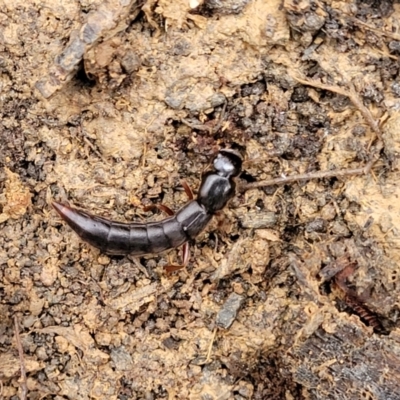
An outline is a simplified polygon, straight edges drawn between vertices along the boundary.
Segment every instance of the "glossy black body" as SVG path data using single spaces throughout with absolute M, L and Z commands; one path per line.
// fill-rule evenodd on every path
M 109 254 L 130 254 L 135 255 L 154 254 L 177 247 L 194 238 L 205 228 L 215 213 L 225 207 L 228 202 L 235 194 L 235 185 L 234 178 L 240 173 L 242 162 L 240 155 L 232 150 L 221 150 L 213 161 L 214 169 L 204 174 L 202 180 L 197 198 L 189 202 L 174 215 L 160 221 L 144 223 L 123 223 L 105 219 L 57 202 L 53 202 L 54 208 L 73 230 L 85 241 L 98 248 L 103 252 Z

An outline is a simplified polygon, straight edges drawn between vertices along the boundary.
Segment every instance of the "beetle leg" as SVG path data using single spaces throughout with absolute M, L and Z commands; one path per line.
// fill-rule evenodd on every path
M 188 242 L 187 242 L 183 244 L 182 251 L 182 265 L 169 265 L 165 266 L 165 268 L 166 272 L 171 273 L 179 270 L 184 268 L 188 265 L 190 257 L 190 247 Z
M 175 214 L 173 210 L 172 210 L 168 207 L 162 204 L 153 204 L 151 205 L 150 205 L 143 207 L 143 210 L 147 212 L 148 211 L 155 209 L 157 209 L 161 211 L 166 213 L 167 215 L 172 216 Z
M 188 184 L 185 180 L 181 180 L 180 182 L 184 189 L 187 196 L 188 196 L 189 200 L 193 200 L 194 198 L 193 192 Z
M 169 207 L 162 204 L 152 204 L 150 205 L 142 207 L 145 212 L 156 209 L 166 213 L 167 215 L 172 216 L 175 214 L 174 211 L 169 208 Z M 185 180 L 180 181 L 189 200 L 193 200 L 194 196 L 192 191 L 190 187 Z
M 188 242 L 186 242 L 185 244 L 184 242 L 182 249 L 182 253 L 183 267 L 185 267 L 188 265 L 190 257 L 190 246 Z

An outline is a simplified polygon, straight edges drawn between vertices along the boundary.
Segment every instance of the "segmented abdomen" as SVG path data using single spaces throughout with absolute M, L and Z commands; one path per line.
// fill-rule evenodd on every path
M 60 215 L 77 234 L 85 241 L 104 252 L 108 254 L 124 254 L 141 255 L 161 252 L 181 245 L 202 231 L 211 218 L 195 200 L 186 205 L 175 215 L 160 221 L 145 223 L 122 223 L 91 215 L 84 211 L 53 201 L 53 206 Z

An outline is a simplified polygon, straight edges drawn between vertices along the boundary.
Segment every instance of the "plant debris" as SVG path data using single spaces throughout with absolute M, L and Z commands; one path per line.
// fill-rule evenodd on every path
M 48 0 L 25 2 L 18 0 L 5 4 L 0 12 L 0 96 L 0 397 L 36 399 L 289 399 L 367 398 L 377 400 L 400 399 L 399 300 L 400 285 L 399 122 L 399 4 L 389 1 L 230 0 L 225 2 L 206 0 L 99 1 L 64 2 Z M 150 210 L 152 204 L 164 204 L 176 211 L 188 201 L 180 181 L 184 179 L 196 193 L 202 175 L 221 146 L 241 151 L 245 159 L 236 197 L 191 245 L 189 267 L 167 274 L 164 267 L 176 264 L 178 250 L 138 258 L 108 256 L 82 242 L 52 211 L 51 201 L 68 201 L 93 213 L 117 221 L 150 221 L 165 217 Z M 348 265 L 354 266 L 342 281 Z

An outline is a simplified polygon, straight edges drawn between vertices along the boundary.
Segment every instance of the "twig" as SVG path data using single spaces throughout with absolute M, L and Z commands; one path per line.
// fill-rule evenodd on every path
M 375 148 L 370 155 L 370 161 L 366 165 L 365 170 L 365 174 L 369 173 L 373 165 L 379 158 L 379 154 L 383 147 L 382 137 L 382 133 L 378 123 L 376 121 L 367 107 L 365 107 L 358 95 L 355 91 L 353 87 L 348 91 L 338 86 L 334 85 L 328 85 L 306 79 L 303 79 L 295 75 L 291 76 L 300 83 L 325 90 L 331 91 L 338 94 L 348 97 L 353 104 L 360 112 L 379 140 L 378 141 Z M 370 144 L 376 139 L 373 138 Z
M 78 29 L 72 31 L 69 42 L 61 53 L 55 58 L 55 62 L 49 69 L 48 74 L 36 82 L 36 87 L 42 96 L 47 99 L 64 86 L 67 82 L 71 80 L 75 73 L 78 69 L 85 54 L 97 44 L 100 39 L 108 40 L 122 30 L 125 30 L 129 23 L 119 24 L 126 19 L 133 20 L 137 16 L 140 11 L 136 1 L 132 0 L 126 1 L 107 1 L 99 2 L 98 8 L 87 15 L 86 22 Z
M 218 118 L 218 120 L 217 124 L 213 127 L 209 126 L 205 124 L 199 124 L 193 123 L 188 120 L 184 118 L 181 119 L 181 122 L 193 129 L 196 129 L 202 131 L 209 131 L 209 134 L 212 135 L 216 133 L 221 128 L 222 124 L 224 121 L 225 113 L 227 105 L 227 101 L 225 101 L 220 114 Z
M 215 134 L 221 127 L 224 120 L 227 105 L 227 101 L 225 99 L 225 101 L 220 114 L 219 117 L 217 125 L 213 128 L 212 133 L 213 134 Z
M 370 156 L 370 161 L 366 164 L 365 168 L 366 172 L 365 171 L 366 174 L 370 172 L 375 162 L 379 159 L 379 155 L 381 151 L 383 148 L 383 141 L 381 140 L 379 140 L 376 145 L 376 146 Z
M 210 134 L 212 134 L 213 130 L 213 128 L 207 125 L 203 124 L 199 124 L 193 123 L 188 120 L 182 117 L 181 122 L 184 124 L 190 127 L 190 128 L 195 129 L 202 131 L 209 131 Z
M 101 159 L 104 164 L 109 165 L 109 161 L 105 158 L 103 156 L 98 150 L 96 147 L 90 140 L 83 127 L 78 125 L 77 129 L 77 133 L 74 137 L 79 143 L 80 146 L 82 143 L 82 139 L 97 156 Z
M 144 169 L 146 162 L 147 144 L 148 132 L 148 128 L 152 125 L 155 120 L 159 115 L 157 114 L 155 114 L 151 119 L 144 129 L 144 142 L 142 156 L 141 155 L 142 160 L 141 164 Z
M 218 329 L 219 328 L 215 327 L 213 332 L 212 335 L 211 339 L 209 343 L 209 347 L 207 352 L 206 361 L 204 362 L 208 363 L 212 360 L 211 359 L 212 350 L 216 335 Z
M 354 169 L 346 169 L 338 170 L 322 171 L 310 173 L 294 175 L 292 176 L 275 178 L 267 180 L 255 182 L 240 186 L 240 191 L 243 192 L 251 189 L 270 186 L 277 185 L 282 185 L 293 182 L 300 181 L 305 181 L 315 179 L 329 178 L 334 177 L 354 175 L 362 175 L 367 173 L 367 166 L 362 167 Z
M 353 88 L 347 90 L 338 86 L 334 85 L 323 84 L 319 82 L 301 78 L 295 75 L 291 76 L 301 84 L 318 88 L 324 90 L 330 91 L 349 98 L 349 99 L 357 109 L 358 109 L 378 138 L 381 138 L 382 134 L 378 124 L 372 116 L 369 110 L 364 105 L 357 94 Z
M 400 41 L 400 35 L 393 32 L 391 32 L 383 30 L 378 29 L 356 18 L 352 17 L 349 17 L 350 21 L 358 25 L 366 28 L 372 32 L 380 36 L 385 36 L 391 39 L 398 41 Z
M 21 380 L 22 378 L 21 387 L 21 400 L 26 400 L 28 391 L 27 386 L 27 381 L 24 357 L 22 345 L 19 333 L 19 325 L 18 320 L 16 316 L 14 316 L 15 332 L 16 343 L 17 345 L 20 360 Z
M 379 154 L 383 147 L 382 137 L 382 133 L 378 124 L 373 117 L 367 107 L 366 108 L 353 88 L 347 90 L 335 85 L 329 85 L 314 81 L 304 79 L 292 74 L 292 77 L 301 84 L 333 92 L 343 96 L 347 97 L 360 112 L 368 124 L 376 135 L 372 142 L 377 137 L 378 141 L 374 149 L 370 155 L 370 159 L 364 167 L 353 169 L 347 169 L 326 171 L 322 171 L 313 173 L 302 174 L 286 177 L 275 178 L 263 181 L 256 182 L 243 185 L 240 189 L 242 192 L 250 189 L 285 184 L 297 181 L 305 181 L 313 179 L 329 178 L 334 177 L 354 175 L 362 175 L 367 174 L 370 172 L 373 165 L 379 158 Z

